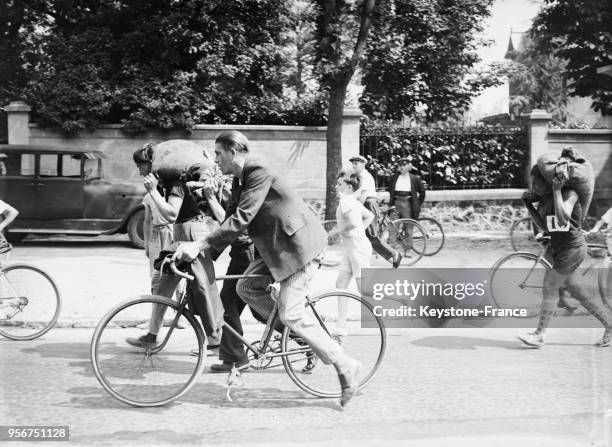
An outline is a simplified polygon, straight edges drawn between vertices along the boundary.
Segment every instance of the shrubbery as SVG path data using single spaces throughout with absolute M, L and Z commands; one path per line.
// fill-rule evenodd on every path
M 389 122 L 363 121 L 361 128 L 361 153 L 369 159 L 367 168 L 378 177 L 377 186 L 384 189 L 390 177 L 396 171 L 398 159 L 405 157 L 411 159 L 415 172 L 422 176 L 429 189 L 467 189 L 524 187 L 528 148 L 526 129 L 521 127 L 498 127 L 408 128 L 400 127 Z

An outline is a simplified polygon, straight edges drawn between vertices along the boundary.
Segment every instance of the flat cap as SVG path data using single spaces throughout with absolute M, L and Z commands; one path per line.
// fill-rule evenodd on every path
M 360 155 L 358 156 L 350 157 L 349 162 L 360 162 L 365 163 L 367 162 L 366 158 Z

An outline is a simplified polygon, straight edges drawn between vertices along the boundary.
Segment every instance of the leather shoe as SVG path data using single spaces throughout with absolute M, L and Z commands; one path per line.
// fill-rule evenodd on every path
M 232 362 L 228 362 L 224 361 L 223 363 L 217 364 L 212 364 L 210 368 L 211 373 L 227 373 L 231 372 L 234 365 L 239 372 L 244 372 L 250 369 L 250 365 L 248 361 L 244 362 L 245 363 L 236 364 Z
M 340 406 L 345 407 L 357 391 L 359 383 L 359 372 L 361 368 L 361 363 L 356 360 L 352 359 L 352 365 L 349 369 L 342 373 L 338 374 L 341 386 L 342 393 L 341 397 Z
M 155 346 L 157 342 L 157 336 L 148 332 L 147 334 L 142 336 L 138 338 L 134 338 L 130 337 L 126 338 L 126 342 L 132 346 L 145 349 L 146 348 L 150 348 Z

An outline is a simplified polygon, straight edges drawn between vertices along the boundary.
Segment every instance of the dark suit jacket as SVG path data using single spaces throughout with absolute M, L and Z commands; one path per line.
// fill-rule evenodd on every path
M 324 250 L 327 244 L 327 235 L 319 220 L 285 181 L 281 178 L 264 162 L 248 156 L 243 169 L 242 180 L 235 178 L 232 185 L 233 203 L 238 205 L 230 206 L 226 213 L 226 219 L 219 228 L 207 238 L 215 258 L 246 229 L 254 244 L 276 281 L 280 281 L 295 273 L 311 261 Z
M 411 189 L 412 193 L 411 200 L 411 205 L 414 215 L 414 219 L 419 217 L 421 205 L 425 199 L 426 192 L 424 184 L 420 177 L 412 174 L 409 174 L 411 182 Z M 390 197 L 389 206 L 394 206 L 396 197 L 395 196 L 395 189 L 399 174 L 395 174 L 390 181 L 388 192 L 389 190 Z

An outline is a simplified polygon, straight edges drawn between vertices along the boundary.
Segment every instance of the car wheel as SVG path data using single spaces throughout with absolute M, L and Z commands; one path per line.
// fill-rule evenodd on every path
M 134 247 L 142 249 L 144 248 L 144 229 L 143 225 L 144 221 L 144 210 L 137 210 L 132 216 L 128 222 L 127 229 L 127 233 L 129 237 L 130 241 Z

